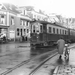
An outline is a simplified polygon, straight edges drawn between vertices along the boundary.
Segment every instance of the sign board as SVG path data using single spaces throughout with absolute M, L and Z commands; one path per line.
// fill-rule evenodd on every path
M 15 38 L 15 31 L 10 31 L 9 33 L 9 37 L 12 39 Z

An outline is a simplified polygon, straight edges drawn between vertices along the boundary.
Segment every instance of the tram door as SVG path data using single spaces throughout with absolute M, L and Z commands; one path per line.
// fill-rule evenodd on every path
M 31 40 L 32 42 L 36 42 L 37 40 L 36 28 L 36 27 L 33 23 L 32 27 L 31 36 Z

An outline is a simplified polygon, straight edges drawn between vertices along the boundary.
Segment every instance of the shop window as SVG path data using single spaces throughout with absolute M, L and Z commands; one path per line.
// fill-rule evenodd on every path
M 22 35 L 22 28 L 21 30 L 21 37 Z
M 5 19 L 4 15 L 1 15 L 1 24 L 5 24 Z

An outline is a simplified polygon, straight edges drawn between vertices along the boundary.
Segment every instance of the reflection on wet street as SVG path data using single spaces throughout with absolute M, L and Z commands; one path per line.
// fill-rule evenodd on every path
M 31 53 L 31 57 L 35 57 L 37 55 L 48 52 L 49 51 L 51 51 L 57 47 L 52 47 L 48 48 L 35 48 L 37 49 L 31 48 L 31 52 L 29 53 Z
M 0 45 L 0 69 L 9 69 L 17 65 L 26 60 L 31 59 L 35 59 L 30 62 L 32 63 L 29 63 L 29 65 L 33 65 L 32 64 L 33 61 L 36 65 L 37 64 L 39 63 L 49 56 L 49 54 L 43 54 L 45 53 L 54 49 L 55 48 L 39 48 L 35 49 L 31 48 L 30 47 L 29 43 L 28 45 L 25 43 L 21 44 L 23 43 L 19 44 L 4 44 Z

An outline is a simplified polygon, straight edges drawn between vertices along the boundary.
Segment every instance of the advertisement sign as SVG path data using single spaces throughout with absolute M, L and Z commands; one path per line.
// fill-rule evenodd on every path
M 9 36 L 11 39 L 15 38 L 15 31 L 11 30 L 9 34 Z

